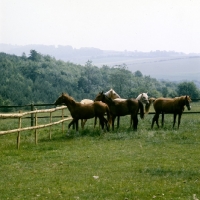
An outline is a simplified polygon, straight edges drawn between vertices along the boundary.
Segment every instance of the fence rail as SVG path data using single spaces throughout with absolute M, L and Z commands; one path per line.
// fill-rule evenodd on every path
M 64 109 L 68 108 L 65 106 L 63 106 L 55 108 L 39 110 L 35 110 L 36 107 L 40 107 L 41 106 L 45 107 L 50 106 L 56 106 L 53 104 L 28 104 L 30 105 L 12 106 L 0 106 L 0 111 L 2 107 L 3 109 L 8 108 L 6 109 L 13 108 L 25 108 L 30 107 L 30 111 L 25 112 L 21 113 L 14 113 L 10 114 L 0 113 L 0 119 L 14 118 L 18 118 L 18 128 L 10 130 L 4 131 L 0 131 L 0 135 L 10 134 L 16 132 L 18 133 L 17 138 L 17 147 L 19 150 L 20 144 L 20 132 L 30 130 L 35 130 L 35 142 L 37 145 L 37 130 L 43 128 L 50 127 L 49 133 L 49 137 L 51 140 L 51 126 L 56 125 L 62 123 L 62 130 L 64 133 L 64 122 L 72 119 L 72 118 L 68 116 L 64 116 Z M 24 118 L 30 118 L 31 120 L 31 126 L 22 128 L 22 119 L 26 119 Z M 40 125 L 38 125 L 38 118 L 50 118 L 49 123 Z M 59 110 L 63 111 L 61 112 L 63 113 L 59 116 L 52 116 L 52 113 Z M 191 111 L 189 112 L 183 112 L 183 114 L 198 114 L 200 113 L 199 111 L 195 112 Z M 50 113 L 49 117 L 47 116 L 37 116 L 38 113 Z M 55 122 L 52 122 L 52 118 L 56 118 L 62 117 L 62 119 Z M 193 102 L 197 102 L 200 101 L 200 99 L 193 99 Z M 155 114 L 155 112 L 149 112 L 149 114 Z M 32 115 L 28 117 L 27 115 Z
M 10 134 L 16 132 L 18 133 L 17 138 L 17 147 L 19 150 L 20 144 L 20 132 L 23 131 L 31 130 L 35 130 L 35 142 L 37 145 L 37 130 L 42 128 L 49 127 L 50 127 L 49 133 L 49 137 L 51 140 L 51 126 L 62 123 L 62 130 L 64 133 L 64 122 L 69 120 L 73 118 L 70 117 L 64 118 L 64 109 L 68 108 L 66 107 L 68 106 L 63 106 L 59 107 L 50 109 L 38 110 L 21 113 L 5 114 L 0 114 L 0 118 L 17 118 L 19 119 L 18 123 L 18 127 L 19 128 L 5 131 L 0 131 L 0 135 Z M 23 117 L 30 114 L 33 115 L 34 115 L 35 124 L 33 126 L 27 127 L 22 128 L 22 121 Z M 38 125 L 38 118 L 37 114 L 39 113 L 50 113 L 50 117 L 49 115 L 50 120 L 49 123 L 40 125 Z M 54 122 L 52 122 L 52 113 L 59 110 L 63 111 L 62 112 L 61 116 L 62 118 L 61 120 Z

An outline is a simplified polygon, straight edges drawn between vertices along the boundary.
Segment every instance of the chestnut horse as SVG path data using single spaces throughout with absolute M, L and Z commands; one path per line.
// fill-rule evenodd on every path
M 140 109 L 140 116 L 143 120 L 144 114 L 144 109 L 143 105 L 140 101 L 133 99 L 129 99 L 122 101 L 116 101 L 108 97 L 102 92 L 100 92 L 96 97 L 94 101 L 102 101 L 108 105 L 109 106 L 112 117 L 112 130 L 114 130 L 114 122 L 116 117 L 128 115 L 130 114 L 133 121 L 133 129 L 137 131 L 138 119 L 137 115 L 139 111 Z
M 184 110 L 185 105 L 189 111 L 191 108 L 190 104 L 191 100 L 191 98 L 190 97 L 186 95 L 187 96 L 183 96 L 172 98 L 159 98 L 154 101 L 153 104 L 155 111 L 156 112 L 152 120 L 152 123 L 151 128 L 153 128 L 154 124 L 155 121 L 158 127 L 159 127 L 158 121 L 159 117 L 159 114 L 163 113 L 162 114 L 162 126 L 163 128 L 164 120 L 164 114 L 166 113 L 170 113 L 174 115 L 173 120 L 173 128 L 174 128 L 176 121 L 176 117 L 178 114 L 178 129 L 180 124 L 181 118 L 181 116 Z
M 109 108 L 105 103 L 101 102 L 95 102 L 88 104 L 81 104 L 80 102 L 76 102 L 72 97 L 67 94 L 62 93 L 62 95 L 58 98 L 54 104 L 57 105 L 65 104 L 68 108 L 70 112 L 73 119 L 69 124 L 68 127 L 69 129 L 71 125 L 75 123 L 76 125 L 76 131 L 78 131 L 78 120 L 81 119 L 89 119 L 94 117 L 98 117 L 99 118 L 102 129 L 104 129 L 104 122 L 106 125 L 107 130 L 109 130 L 109 127 L 108 120 L 110 124 L 110 112 Z M 107 115 L 107 119 L 108 119 L 107 121 L 104 117 L 105 112 Z
M 93 100 L 89 99 L 84 99 L 80 101 L 80 103 L 85 104 L 89 104 L 95 102 Z M 81 126 L 83 130 L 85 124 L 87 120 L 88 119 L 81 119 Z M 96 118 L 95 120 L 95 126 L 96 124 Z
M 105 95 L 111 98 L 112 99 L 120 98 L 120 96 L 111 88 L 109 91 L 105 92 Z M 80 101 L 80 103 L 85 104 L 91 103 L 94 102 L 93 100 L 89 99 L 84 99 Z M 83 129 L 85 124 L 87 120 L 87 119 L 82 119 L 81 122 L 81 126 Z M 95 126 L 97 122 L 95 117 L 95 121 L 94 126 Z

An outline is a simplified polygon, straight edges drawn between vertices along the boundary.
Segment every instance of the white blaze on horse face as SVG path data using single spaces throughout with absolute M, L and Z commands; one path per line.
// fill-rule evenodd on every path
M 141 102 L 145 104 L 149 104 L 149 102 L 147 93 L 143 93 L 139 95 L 138 96 L 136 99 L 141 101 Z

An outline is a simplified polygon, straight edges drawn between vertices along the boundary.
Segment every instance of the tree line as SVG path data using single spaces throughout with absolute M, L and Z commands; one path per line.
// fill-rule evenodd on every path
M 32 49 L 27 57 L 24 52 L 21 56 L 11 55 L 4 53 L 0 53 L 0 106 L 5 105 L 24 105 L 32 103 L 53 103 L 62 92 L 67 93 L 78 101 L 85 98 L 92 99 L 101 91 L 107 91 L 112 88 L 123 98 L 136 98 L 141 92 L 147 92 L 150 97 L 172 97 L 189 94 L 192 98 L 200 98 L 200 91 L 193 82 L 186 82 L 178 83 L 167 81 L 159 81 L 149 76 L 144 76 L 139 70 L 133 73 L 127 69 L 126 64 L 122 64 L 118 66 L 112 67 L 104 65 L 100 68 L 93 65 L 91 61 L 87 61 L 84 66 L 69 62 L 58 60 L 48 55 L 43 55 Z

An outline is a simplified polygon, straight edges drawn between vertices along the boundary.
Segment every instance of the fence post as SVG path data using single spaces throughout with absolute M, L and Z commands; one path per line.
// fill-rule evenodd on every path
M 51 130 L 52 126 L 50 126 L 49 133 L 49 139 L 51 139 Z M 50 123 L 52 123 L 52 112 L 50 112 Z
M 31 117 L 31 126 L 34 126 L 34 114 L 32 112 Z M 31 111 L 34 111 L 34 105 L 35 104 L 31 103 Z
M 18 131 L 17 140 L 17 149 L 19 149 L 20 145 L 20 131 Z M 21 125 L 21 121 L 22 117 L 19 117 L 18 126 L 19 130 L 22 126 Z M 21 111 L 18 112 L 21 113 Z
M 37 111 L 35 114 L 35 128 L 36 126 L 37 127 L 38 122 L 37 121 Z M 35 129 L 35 144 L 37 144 L 37 128 L 36 128 Z
M 62 134 L 64 134 L 64 122 L 62 122 Z M 64 118 L 64 109 L 62 109 L 62 121 Z

